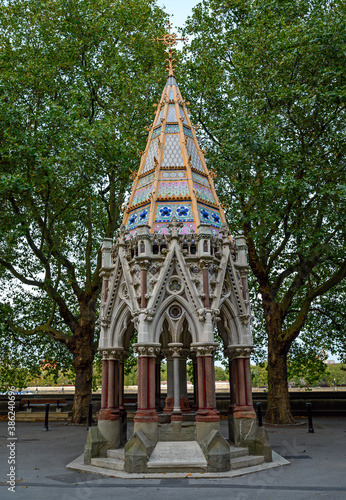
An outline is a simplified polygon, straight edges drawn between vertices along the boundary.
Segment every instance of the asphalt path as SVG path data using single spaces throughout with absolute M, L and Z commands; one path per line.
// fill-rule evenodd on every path
M 0 499 L 60 500 L 119 499 L 160 500 L 167 497 L 171 500 L 194 499 L 266 500 L 319 499 L 346 500 L 346 418 L 315 418 L 314 423 L 314 433 L 309 433 L 307 424 L 291 427 L 267 427 L 273 450 L 290 460 L 290 465 L 233 478 L 211 479 L 204 478 L 194 479 L 189 477 L 177 479 L 167 478 L 162 473 L 162 479 L 120 479 L 88 473 L 81 473 L 66 469 L 65 465 L 69 463 L 82 453 L 87 434 L 86 427 L 59 423 L 51 423 L 48 432 L 43 431 L 43 423 L 17 422 L 14 436 L 8 436 L 8 422 L 0 421 Z M 11 484 L 7 482 L 13 473 L 10 467 L 15 467 L 15 491 L 10 491 Z M 221 421 L 222 430 L 226 435 L 227 421 Z

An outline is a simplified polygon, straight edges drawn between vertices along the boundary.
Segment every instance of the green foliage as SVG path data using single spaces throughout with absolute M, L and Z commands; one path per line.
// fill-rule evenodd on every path
M 268 376 L 267 367 L 265 363 L 260 363 L 262 364 L 252 365 L 250 366 L 251 370 L 251 375 L 252 387 L 262 387 L 267 386 L 268 382 Z
M 342 385 L 346 385 L 346 365 L 339 363 L 331 364 L 327 365 L 327 368 L 321 381 L 322 383 L 326 384 L 331 387 L 335 387 L 335 383 L 338 386 Z
M 308 388 L 314 385 L 317 385 L 317 382 L 321 380 L 326 370 L 325 359 L 326 361 L 326 355 L 315 350 L 305 350 L 301 344 L 295 344 L 291 347 L 287 369 L 288 373 L 288 380 L 298 386 L 304 386 Z
M 165 83 L 162 70 L 163 48 L 150 40 L 163 32 L 166 16 L 153 0 L 56 0 L 24 0 L 10 1 L 0 0 L 0 199 L 2 210 L 0 217 L 0 264 L 2 291 L 2 306 L 0 323 L 20 340 L 29 335 L 48 343 L 46 334 L 56 341 L 51 353 L 58 360 L 61 353 L 57 346 L 64 344 L 73 354 L 74 365 L 80 360 L 81 338 L 89 347 L 91 364 L 99 331 L 95 326 L 100 288 L 100 245 L 103 237 L 113 237 L 121 219 L 121 208 L 130 185 L 129 170 L 138 167 L 137 147 L 143 149 L 146 133 L 144 129 L 151 119 L 152 101 Z
M 228 380 L 228 376 L 224 369 L 222 367 L 216 366 L 215 367 L 215 381 L 226 381 Z
M 291 345 L 300 333 L 311 352 L 316 334 L 325 339 L 325 348 L 344 349 L 339 328 L 342 313 L 340 308 L 332 306 L 335 287 L 341 287 L 346 274 L 345 246 L 345 189 L 346 181 L 344 132 L 345 126 L 345 61 L 344 42 L 346 34 L 345 5 L 341 0 L 295 0 L 284 2 L 277 0 L 246 1 L 230 0 L 205 0 L 195 7 L 184 31 L 194 37 L 185 51 L 185 65 L 181 69 L 187 77 L 183 93 L 189 97 L 193 117 L 201 126 L 200 142 L 208 148 L 208 167 L 217 171 L 216 187 L 223 203 L 231 230 L 234 236 L 241 231 L 246 237 L 254 285 L 255 336 L 258 340 L 269 339 L 268 374 L 275 374 L 275 356 L 286 357 Z M 270 390 L 278 384 L 269 377 Z M 339 340 L 335 342 L 330 339 L 336 335 Z M 323 328 L 328 320 L 328 330 Z

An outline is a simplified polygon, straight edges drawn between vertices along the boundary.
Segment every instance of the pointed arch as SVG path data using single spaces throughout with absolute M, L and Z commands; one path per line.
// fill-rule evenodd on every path
M 128 347 L 125 345 L 127 340 L 126 332 L 129 330 L 133 330 L 134 326 L 132 320 L 132 316 L 131 311 L 127 303 L 122 302 L 114 313 L 112 319 L 109 330 L 109 336 L 111 343 L 111 347 Z
M 165 319 L 172 322 L 168 314 L 168 308 L 175 303 L 177 303 L 181 306 L 183 310 L 183 314 L 181 320 L 186 319 L 188 323 L 191 336 L 193 342 L 198 342 L 200 336 L 199 331 L 200 329 L 195 316 L 191 310 L 190 304 L 182 297 L 178 295 L 171 295 L 163 301 L 158 310 L 155 316 L 155 319 L 153 323 L 154 338 L 154 342 L 159 342 L 159 340 L 162 330 L 163 323 Z
M 235 307 L 229 299 L 225 299 L 220 308 L 221 322 L 218 323 L 218 328 L 221 338 L 226 342 L 225 346 L 230 345 L 236 345 L 241 344 L 241 332 L 242 328 L 238 317 L 237 316 L 237 312 Z

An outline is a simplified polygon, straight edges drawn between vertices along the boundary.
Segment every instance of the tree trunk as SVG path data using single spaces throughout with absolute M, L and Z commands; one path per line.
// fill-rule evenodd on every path
M 272 346 L 268 348 L 268 406 L 266 414 L 266 422 L 278 424 L 292 424 L 294 421 L 291 411 L 287 379 L 287 353 L 281 350 L 279 346 L 274 347 Z
M 91 311 L 82 311 L 79 329 L 74 335 L 73 348 L 71 349 L 73 354 L 73 364 L 75 372 L 75 392 L 72 413 L 72 423 L 82 424 L 87 422 L 88 412 L 88 405 L 91 401 L 92 395 L 92 383 L 94 352 L 94 338 L 95 316 Z
M 268 406 L 265 418 L 267 422 L 278 424 L 292 424 L 294 421 L 291 411 L 287 375 L 287 354 L 290 347 L 289 343 L 284 343 L 281 338 L 282 332 L 282 319 L 279 307 L 275 301 L 266 290 L 262 295 L 262 299 L 265 317 L 268 340 Z

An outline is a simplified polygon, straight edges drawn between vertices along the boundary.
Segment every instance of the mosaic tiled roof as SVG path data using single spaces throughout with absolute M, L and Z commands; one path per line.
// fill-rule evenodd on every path
M 190 120 L 186 104 L 182 97 L 174 76 L 170 75 L 157 108 L 156 115 L 148 136 L 147 145 L 141 159 L 140 166 L 133 183 L 132 191 L 128 205 L 124 215 L 124 224 L 131 233 L 135 232 L 140 224 L 150 224 L 152 232 L 168 233 L 167 225 L 174 215 L 182 224 L 181 233 L 198 233 L 198 228 L 201 223 L 207 223 L 212 233 L 217 235 L 226 219 L 215 191 L 213 181 L 198 143 L 195 130 Z

